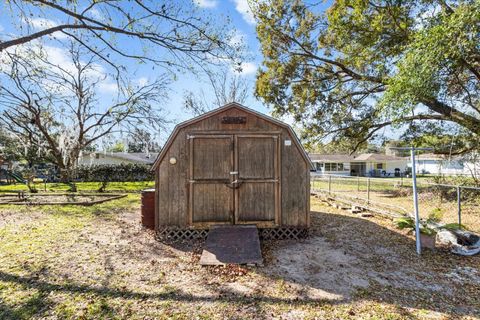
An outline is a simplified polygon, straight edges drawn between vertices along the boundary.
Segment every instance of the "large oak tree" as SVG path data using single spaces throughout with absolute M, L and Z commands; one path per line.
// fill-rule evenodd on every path
M 63 182 L 71 181 L 73 170 L 82 151 L 113 134 L 140 128 L 151 128 L 160 129 L 165 123 L 160 106 L 164 99 L 169 80 L 162 76 L 150 81 L 139 81 L 123 79 L 120 86 L 113 83 L 114 92 L 108 97 L 97 89 L 108 81 L 109 75 L 99 62 L 100 58 L 84 48 L 74 40 L 69 40 L 69 46 L 62 51 L 65 59 L 62 63 L 54 62 L 41 46 L 29 46 L 27 50 L 16 50 L 5 54 L 0 61 L 7 62 L 0 67 L 0 79 L 8 80 L 0 82 L 0 126 L 7 129 L 27 149 L 35 148 L 38 155 L 50 159 L 61 171 Z
M 434 0 L 413 1 L 409 0 L 337 0 L 326 11 L 313 4 L 297 0 L 266 1 L 254 6 L 257 23 L 257 31 L 264 57 L 263 68 L 259 71 L 256 87 L 256 95 L 273 106 L 276 113 L 281 115 L 289 114 L 303 124 L 305 137 L 316 140 L 329 136 L 334 141 L 349 141 L 354 149 L 383 130 L 390 126 L 398 127 L 418 123 L 441 123 L 444 128 L 456 128 L 468 136 L 468 144 L 462 144 L 462 152 L 477 149 L 480 133 L 480 2 L 473 0 L 452 1 Z

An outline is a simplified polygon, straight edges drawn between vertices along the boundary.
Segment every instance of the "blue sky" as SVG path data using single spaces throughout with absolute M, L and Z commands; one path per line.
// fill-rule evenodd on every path
M 261 65 L 262 59 L 260 45 L 256 37 L 255 22 L 249 8 L 247 0 L 193 0 L 193 10 L 198 10 L 200 15 L 204 15 L 216 21 L 223 21 L 228 18 L 231 22 L 231 27 L 235 29 L 235 34 L 245 42 L 249 54 L 248 60 L 243 62 L 243 71 L 241 75 L 246 79 L 250 87 L 250 93 L 245 105 L 259 111 L 267 114 L 271 111 L 255 98 L 253 94 L 257 69 Z M 160 144 L 166 140 L 174 124 L 192 117 L 184 108 L 184 95 L 187 90 L 195 92 L 203 91 L 207 96 L 211 89 L 204 79 L 200 79 L 192 73 L 176 73 L 175 81 L 169 86 L 168 97 L 160 107 L 166 111 L 167 119 L 171 121 L 168 130 L 155 133 Z M 28 24 L 18 18 L 18 13 L 9 11 L 6 2 L 0 2 L 0 39 L 7 39 L 22 34 L 28 34 L 63 22 L 61 17 L 54 11 L 45 11 L 41 12 L 36 8 L 32 9 Z M 161 69 L 152 65 L 139 65 L 137 61 L 125 59 L 117 56 L 116 58 L 128 67 L 128 73 L 134 82 L 141 83 L 150 81 L 161 74 Z M 58 64 L 64 65 L 69 64 L 60 46 L 67 36 L 60 33 L 55 33 L 55 38 L 47 37 L 41 40 L 47 45 L 49 57 Z M 110 76 L 99 86 L 98 90 L 101 97 L 99 108 L 107 106 L 109 102 L 116 94 L 117 86 Z M 135 46 L 127 40 L 119 40 L 118 45 L 124 47 Z M 175 4 L 185 4 L 185 6 L 192 6 L 191 0 L 178 0 Z M 98 19 L 102 19 L 102 13 L 97 10 L 90 13 Z M 325 1 L 317 8 L 324 9 L 330 5 L 332 1 Z M 108 66 L 99 66 L 100 71 L 108 72 Z M 78 7 L 86 6 L 88 2 L 78 1 Z M 282 119 L 293 125 L 289 119 Z
M 256 38 L 255 27 L 255 22 L 251 14 L 246 0 L 193 0 L 193 4 L 200 13 L 218 21 L 222 21 L 227 18 L 231 21 L 231 25 L 235 30 L 235 34 L 245 42 L 249 55 L 249 60 L 244 62 L 242 66 L 243 70 L 241 76 L 248 80 L 250 88 L 250 93 L 245 105 L 264 113 L 269 113 L 269 110 L 253 97 L 253 92 L 256 71 L 262 60 L 260 52 L 260 44 Z M 27 7 L 31 12 L 29 24 L 21 20 L 15 11 L 10 11 L 7 3 L 3 2 L 0 5 L 0 39 L 6 39 L 23 34 L 29 34 L 62 23 L 62 17 L 54 11 L 46 11 L 40 12 L 37 8 Z M 171 127 L 176 123 L 187 119 L 193 116 L 183 109 L 183 98 L 186 90 L 197 92 L 202 89 L 208 95 L 210 88 L 203 80 L 189 73 L 177 73 L 175 81 L 170 85 L 168 98 L 162 106 L 172 123 Z M 65 41 L 66 36 L 57 32 L 54 37 L 42 37 L 42 43 L 46 45 L 48 54 L 51 60 L 61 65 L 68 64 L 66 56 L 62 51 L 62 41 Z M 152 65 L 140 65 L 134 60 L 124 60 L 123 63 L 129 68 L 129 74 L 134 80 L 139 82 L 151 80 L 158 76 L 161 71 L 158 67 L 152 68 Z M 100 103 L 107 105 L 111 97 L 115 96 L 116 86 L 112 78 L 109 78 L 100 85 L 98 89 L 101 96 Z M 168 132 L 162 132 L 159 139 L 164 141 L 168 137 Z M 108 72 L 108 66 L 103 65 L 98 68 Z M 127 46 L 132 44 L 120 41 L 118 45 Z M 86 2 L 78 1 L 79 7 L 86 6 Z M 100 14 L 97 10 L 94 14 Z
M 247 79 L 251 87 L 249 98 L 245 104 L 250 107 L 268 114 L 269 110 L 253 97 L 253 93 L 255 81 L 255 76 L 257 69 L 260 65 L 262 60 L 260 49 L 260 45 L 256 37 L 255 22 L 251 14 L 246 0 L 194 0 L 194 3 L 207 13 L 217 16 L 229 16 L 238 34 L 246 43 L 251 59 L 244 62 L 242 76 Z M 175 86 L 179 94 L 174 97 L 174 100 L 179 99 L 175 105 L 181 102 L 182 94 L 180 91 L 190 89 L 192 84 L 186 79 L 181 79 Z M 202 83 L 195 83 L 199 88 L 202 87 Z M 205 91 L 208 91 L 209 87 L 205 86 Z M 185 117 L 185 114 L 178 117 Z

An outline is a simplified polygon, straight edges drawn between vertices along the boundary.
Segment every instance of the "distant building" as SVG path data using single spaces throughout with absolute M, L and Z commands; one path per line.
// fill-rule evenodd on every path
M 356 176 L 388 177 L 399 176 L 404 173 L 407 167 L 408 161 L 406 158 L 393 155 L 370 153 L 366 153 L 362 154 L 355 154 L 351 155 L 347 154 L 336 154 L 332 155 L 320 154 L 310 154 L 311 161 L 315 164 L 317 173 L 322 174 L 347 175 Z
M 417 173 L 424 174 L 431 174 L 438 175 L 442 174 L 447 175 L 467 175 L 471 174 L 470 168 L 475 165 L 473 163 L 466 161 L 459 157 L 455 157 L 444 155 L 428 153 L 429 154 L 422 154 L 416 155 L 416 169 Z M 408 159 L 408 167 L 412 168 L 412 164 L 410 158 L 405 158 Z
M 110 165 L 130 163 L 152 165 L 159 153 L 137 153 L 115 152 L 84 152 L 81 158 L 79 158 L 78 163 L 79 166 L 100 165 Z

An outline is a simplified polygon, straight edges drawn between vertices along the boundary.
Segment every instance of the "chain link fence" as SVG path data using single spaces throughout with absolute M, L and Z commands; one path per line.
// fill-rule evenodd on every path
M 333 198 L 347 205 L 362 207 L 374 212 L 394 217 L 409 215 L 413 217 L 413 187 L 411 178 L 375 178 L 329 175 L 311 175 L 311 190 L 316 193 Z M 420 219 L 434 218 L 445 224 L 458 223 L 462 225 L 467 229 L 476 233 L 480 233 L 480 188 L 459 185 L 437 184 L 429 182 L 419 177 L 417 181 L 417 187 Z

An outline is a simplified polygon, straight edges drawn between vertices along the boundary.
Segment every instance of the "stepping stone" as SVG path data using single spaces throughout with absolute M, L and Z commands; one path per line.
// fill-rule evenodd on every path
M 214 226 L 210 228 L 200 260 L 200 265 L 215 265 L 238 264 L 259 265 L 263 264 L 263 260 L 260 247 L 260 243 L 257 226 L 252 225 L 224 225 L 220 226 Z
M 358 207 L 354 206 L 352 206 L 350 210 L 349 209 L 350 213 L 355 214 L 362 212 L 362 209 Z

